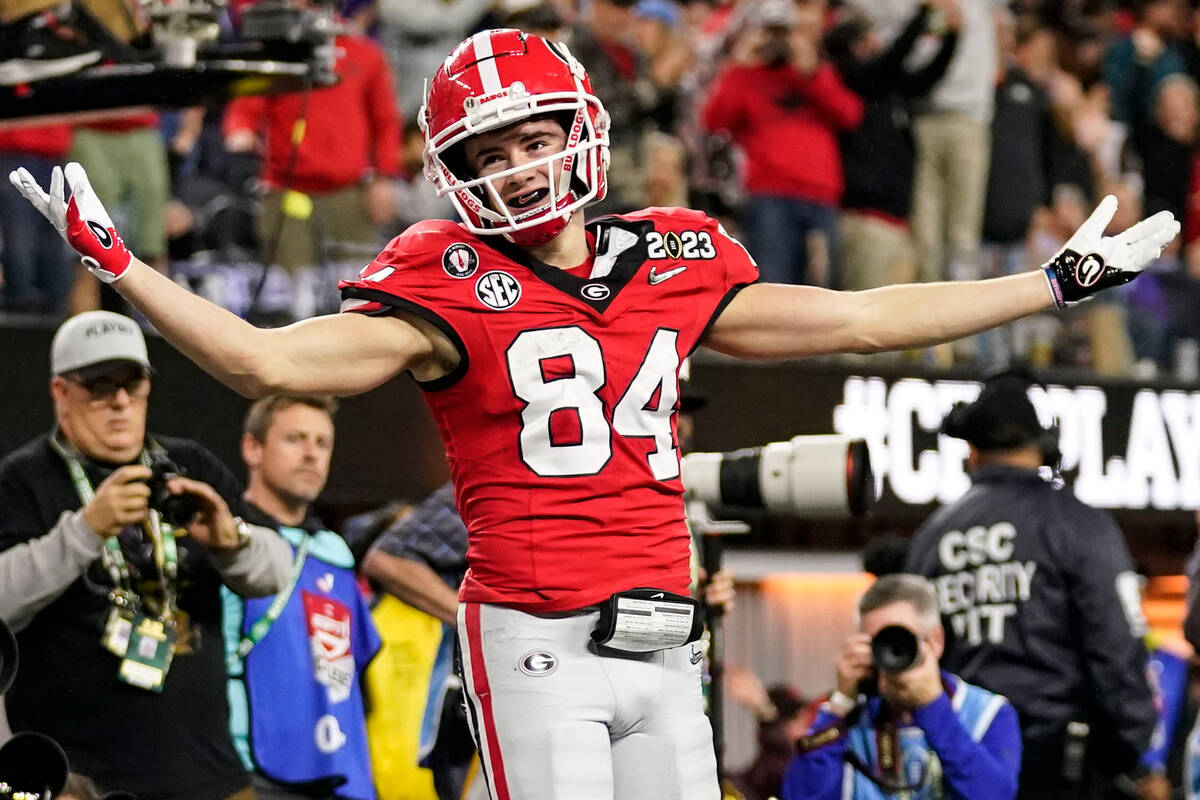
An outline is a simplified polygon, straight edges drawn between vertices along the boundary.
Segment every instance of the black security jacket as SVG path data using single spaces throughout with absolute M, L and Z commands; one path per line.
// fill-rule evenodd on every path
M 1091 729 L 1089 761 L 1100 760 L 1114 774 L 1132 769 L 1148 745 L 1156 718 L 1146 674 L 1147 654 L 1141 638 L 1145 631 L 1132 560 L 1121 532 L 1110 515 L 1081 503 L 1069 489 L 1055 487 L 1031 470 L 989 465 L 974 473 L 972 488 L 958 501 L 937 511 L 916 533 L 908 555 L 907 570 L 929 577 L 937 586 L 947 640 L 942 666 L 965 680 L 1006 696 L 1019 712 L 1026 748 L 1059 741 L 1069 721 L 1086 721 Z

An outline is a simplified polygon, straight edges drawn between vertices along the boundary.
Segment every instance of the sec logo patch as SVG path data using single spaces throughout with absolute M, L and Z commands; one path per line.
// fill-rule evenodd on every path
M 486 306 L 494 310 L 505 310 L 514 306 L 521 297 L 521 287 L 518 281 L 506 272 L 500 271 L 491 271 L 482 275 L 476 283 L 475 287 L 477 298 Z
M 442 262 L 444 270 L 452 277 L 461 279 L 469 277 L 475 273 L 478 267 L 479 261 L 477 254 L 471 246 L 464 243 L 456 243 L 449 246 L 443 253 Z

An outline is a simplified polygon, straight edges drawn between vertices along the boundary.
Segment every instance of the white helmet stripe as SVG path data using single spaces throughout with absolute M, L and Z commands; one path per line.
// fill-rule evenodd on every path
M 490 34 L 486 31 L 475 34 L 472 38 L 475 56 L 477 60 L 477 65 L 485 96 L 498 92 L 502 88 L 493 52 Z

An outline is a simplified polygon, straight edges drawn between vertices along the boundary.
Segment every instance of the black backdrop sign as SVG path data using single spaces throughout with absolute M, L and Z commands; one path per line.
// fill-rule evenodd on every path
M 954 402 L 971 399 L 978 390 L 978 375 L 929 373 L 910 369 L 875 369 L 829 361 L 750 364 L 701 353 L 692 367 L 693 385 L 710 400 L 696 415 L 696 450 L 730 450 L 808 434 L 839 432 L 865 437 L 883 490 L 880 503 L 866 520 L 808 523 L 786 520 L 755 520 L 756 544 L 834 547 L 857 547 L 873 530 L 912 530 L 938 503 L 950 500 L 966 489 L 965 444 L 935 434 L 943 415 Z M 1031 396 L 1044 422 L 1058 421 L 1067 479 L 1083 500 L 1114 511 L 1140 557 L 1177 560 L 1195 538 L 1194 511 L 1200 504 L 1200 390 L 1167 384 L 1150 385 L 1046 374 L 1047 389 Z M 402 376 L 362 396 L 344 399 L 339 413 L 333 471 L 320 506 L 329 519 L 396 498 L 418 499 L 446 479 L 447 471 L 439 436 L 416 385 Z M 247 401 L 216 382 L 153 334 L 147 340 L 156 373 L 149 422 L 153 431 L 201 440 L 241 475 L 238 444 Z M 0 437 L 0 452 L 8 452 L 52 425 L 52 409 L 47 386 L 52 325 L 0 326 L 0 367 L 6 376 Z

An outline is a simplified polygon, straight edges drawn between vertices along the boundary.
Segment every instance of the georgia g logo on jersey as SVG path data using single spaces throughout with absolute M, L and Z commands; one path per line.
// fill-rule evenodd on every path
M 583 286 L 580 290 L 580 294 L 584 297 L 590 300 L 603 300 L 610 296 L 610 289 L 605 285 L 601 283 L 590 283 Z
M 478 280 L 475 287 L 477 298 L 486 306 L 494 310 L 505 310 L 514 306 L 521 297 L 521 287 L 518 281 L 506 272 L 498 270 L 493 270 L 482 275 Z

